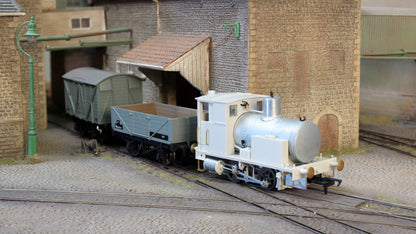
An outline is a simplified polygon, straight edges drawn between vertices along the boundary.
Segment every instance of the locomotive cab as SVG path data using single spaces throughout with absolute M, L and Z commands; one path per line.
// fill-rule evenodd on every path
M 210 91 L 207 95 L 197 98 L 198 104 L 198 122 L 197 135 L 198 145 L 195 150 L 195 158 L 203 162 L 204 169 L 228 176 L 233 182 L 242 181 L 258 184 L 267 189 L 276 188 L 280 190 L 287 188 L 298 188 L 305 189 L 308 181 L 324 185 L 325 189 L 336 181 L 340 184 L 340 180 L 333 178 L 335 168 L 342 169 L 343 162 L 338 163 L 337 158 L 330 158 L 316 157 L 319 151 L 321 136 L 318 127 L 313 122 L 283 118 L 280 112 L 280 98 L 246 93 L 217 93 Z

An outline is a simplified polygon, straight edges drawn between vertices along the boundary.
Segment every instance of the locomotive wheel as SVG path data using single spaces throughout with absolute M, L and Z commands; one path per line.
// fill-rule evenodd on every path
M 276 176 L 275 172 L 271 169 L 267 168 L 261 168 L 259 172 L 259 180 L 262 181 L 263 181 L 262 188 L 269 190 L 275 187 L 276 185 Z
M 237 183 L 241 181 L 237 179 L 237 175 L 232 173 L 227 173 L 227 176 L 230 181 L 234 183 Z

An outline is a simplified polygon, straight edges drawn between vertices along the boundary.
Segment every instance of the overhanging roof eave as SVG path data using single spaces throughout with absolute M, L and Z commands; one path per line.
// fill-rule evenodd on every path
M 118 60 L 117 63 L 117 64 L 121 64 L 135 66 L 143 68 L 145 68 L 157 70 L 161 70 L 161 71 L 165 70 L 165 67 L 161 66 L 152 65 L 148 64 L 136 63 L 126 61 L 122 61 Z

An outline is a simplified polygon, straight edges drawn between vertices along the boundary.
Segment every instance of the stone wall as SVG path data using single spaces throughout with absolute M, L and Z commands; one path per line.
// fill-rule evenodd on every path
M 0 31 L 2 32 L 0 35 L 1 40 L 0 47 L 2 53 L 0 53 L 0 137 L 0 157 L 8 157 L 21 156 L 24 154 L 23 121 L 22 92 L 19 66 L 15 65 L 20 63 L 20 57 L 18 56 L 14 41 L 16 30 L 20 23 L 21 16 L 2 16 L 0 19 Z
M 352 0 L 270 1 L 250 0 L 249 73 L 249 92 L 267 94 L 271 91 L 282 98 L 282 113 L 285 117 L 294 118 L 305 115 L 307 120 L 314 120 L 317 124 L 320 118 L 328 114 L 335 115 L 338 126 L 338 147 L 358 147 L 358 133 L 360 70 L 360 0 Z
M 107 47 L 107 51 L 106 70 L 116 71 L 116 64 L 117 58 L 152 36 L 157 35 L 157 16 L 156 11 L 157 8 L 156 3 L 151 0 L 147 0 L 136 2 L 122 0 L 117 2 L 113 1 L 103 1 L 105 2 L 109 2 L 101 5 L 104 6 L 106 13 L 106 21 L 107 29 L 121 28 L 128 27 L 132 28 L 133 32 L 132 36 L 133 40 L 133 46 L 117 46 Z M 143 88 L 144 102 L 155 102 L 159 100 L 157 95 L 159 91 L 156 85 L 151 81 L 148 80 L 143 83 Z M 115 34 L 107 34 L 107 40 L 112 40 L 129 39 L 129 33 L 119 33 Z M 128 72 L 127 67 L 120 67 L 120 72 Z
M 71 10 L 59 10 L 44 12 L 40 15 L 39 22 L 40 24 L 45 26 L 42 31 L 42 36 L 62 36 L 66 34 L 76 34 L 94 32 L 101 31 L 105 30 L 105 16 L 104 9 L 100 7 L 96 8 L 89 7 L 91 8 L 83 8 Z M 79 40 L 88 41 L 101 41 L 105 40 L 105 35 L 98 35 L 89 37 L 75 38 L 68 41 L 64 40 L 52 41 L 48 41 L 47 44 L 49 46 L 62 46 L 79 45 Z M 90 19 L 89 27 L 83 28 L 82 27 L 74 29 L 71 26 L 71 19 L 84 19 Z
M 160 9 L 161 27 L 161 31 L 165 31 L 177 33 L 183 33 L 202 34 L 211 36 L 212 40 L 212 46 L 210 52 L 210 89 L 220 92 L 248 92 L 248 28 L 249 24 L 248 19 L 248 0 L 232 1 L 217 0 L 201 1 L 188 0 L 182 1 L 168 0 L 166 1 L 160 1 L 161 5 Z M 223 24 L 234 24 L 237 20 L 240 24 L 240 34 L 238 39 L 227 29 L 219 27 Z

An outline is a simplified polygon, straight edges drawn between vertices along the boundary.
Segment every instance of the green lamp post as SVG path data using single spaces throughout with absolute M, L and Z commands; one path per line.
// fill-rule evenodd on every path
M 36 31 L 36 25 L 34 22 L 34 17 L 31 17 L 31 20 L 23 23 L 18 27 L 16 34 L 16 42 L 19 49 L 22 53 L 29 57 L 29 121 L 28 144 L 28 157 L 32 157 L 32 156 L 36 155 L 36 134 L 35 117 L 34 94 L 34 86 L 33 65 L 33 58 L 26 52 L 20 46 L 18 37 L 21 29 L 25 24 L 28 24 L 28 31 L 23 35 L 27 37 L 29 43 L 35 43 L 39 35 Z

